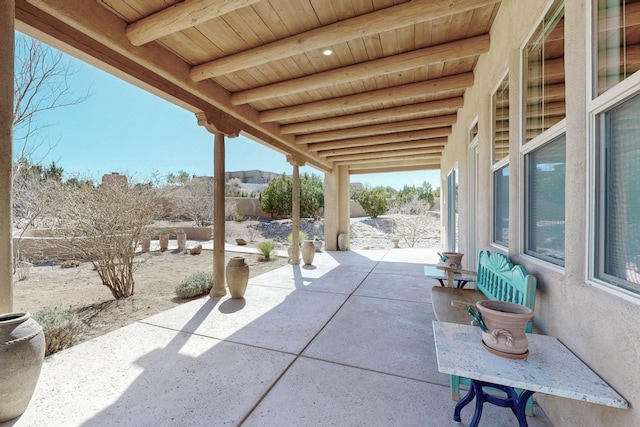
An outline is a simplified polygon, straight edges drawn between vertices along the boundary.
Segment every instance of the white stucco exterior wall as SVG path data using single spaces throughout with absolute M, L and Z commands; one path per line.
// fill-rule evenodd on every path
M 491 114 L 491 95 L 508 70 L 510 87 L 510 195 L 509 218 L 510 231 L 508 254 L 515 263 L 522 264 L 539 279 L 535 312 L 537 325 L 546 333 L 557 337 L 629 402 L 631 408 L 623 410 L 561 398 L 539 395 L 534 395 L 555 426 L 625 426 L 640 425 L 640 384 L 640 370 L 636 368 L 640 355 L 640 300 L 604 290 L 587 282 L 588 230 L 587 193 L 589 179 L 588 156 L 590 140 L 587 110 L 589 95 L 588 69 L 592 59 L 587 34 L 591 11 L 588 0 L 566 0 L 565 5 L 565 26 L 566 120 L 567 152 L 566 184 L 565 267 L 561 268 L 522 255 L 522 187 L 520 141 L 514 137 L 521 134 L 521 58 L 520 51 L 551 2 L 503 0 L 491 32 L 491 50 L 479 60 L 475 73 L 475 84 L 465 93 L 465 107 L 458 112 L 458 120 L 442 159 L 442 196 L 446 195 L 446 174 L 457 164 L 460 176 L 459 200 L 460 250 L 465 253 L 469 239 L 465 234 L 470 220 L 468 203 L 468 130 L 478 116 L 479 146 L 477 227 L 479 248 L 506 253 L 505 249 L 491 246 L 492 201 L 491 158 L 492 119 Z M 446 219 L 446 207 L 444 203 L 442 217 Z

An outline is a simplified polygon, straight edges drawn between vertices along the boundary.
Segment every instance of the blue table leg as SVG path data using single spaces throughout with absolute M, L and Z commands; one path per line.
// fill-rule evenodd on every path
M 454 421 L 458 422 L 462 421 L 460 416 L 461 410 L 473 400 L 475 396 L 475 390 L 473 386 L 471 386 L 467 394 L 456 404 L 454 412 L 454 418 L 453 416 Z M 472 382 L 473 384 L 473 379 Z
M 520 394 L 512 387 L 484 382 L 472 379 L 470 388 L 466 396 L 456 404 L 453 419 L 457 422 L 461 421 L 460 413 L 462 409 L 470 403 L 475 397 L 476 401 L 474 414 L 469 427 L 477 427 L 481 417 L 484 403 L 488 402 L 497 406 L 510 408 L 516 417 L 520 427 L 528 427 L 525 413 L 527 402 L 534 392 L 533 391 L 523 390 Z M 506 394 L 506 398 L 487 393 L 483 391 L 483 387 L 488 387 L 500 390 Z

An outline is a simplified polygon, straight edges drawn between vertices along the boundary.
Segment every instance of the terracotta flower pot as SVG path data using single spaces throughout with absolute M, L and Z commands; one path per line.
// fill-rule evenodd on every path
M 488 332 L 482 332 L 482 338 L 485 345 L 490 348 L 495 350 L 500 353 L 519 355 L 527 353 L 528 349 L 528 341 L 525 332 L 527 324 L 533 317 L 533 312 L 530 308 L 517 304 L 495 300 L 483 300 L 476 303 L 478 309 L 482 315 L 483 320 L 488 329 Z
M 45 339 L 42 327 L 25 312 L 0 314 L 0 378 L 0 423 L 22 415 L 29 404 L 38 380 L 45 353 Z
M 462 268 L 462 259 L 464 255 L 463 253 L 449 252 L 443 252 L 442 255 L 443 255 L 447 258 L 444 262 L 444 263 L 447 267 L 454 268 L 458 268 L 456 269 Z
M 247 287 L 249 275 L 249 266 L 245 263 L 245 259 L 242 257 L 231 257 L 226 267 L 226 275 L 227 285 L 232 298 L 243 298 Z

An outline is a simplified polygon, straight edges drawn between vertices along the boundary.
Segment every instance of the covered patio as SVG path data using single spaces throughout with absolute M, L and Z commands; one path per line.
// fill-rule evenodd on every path
M 240 133 L 288 156 L 293 176 L 293 259 L 297 259 L 299 166 L 310 165 L 325 173 L 325 254 L 316 271 L 290 266 L 287 275 L 253 285 L 241 310 L 224 295 L 224 217 L 215 217 L 212 298 L 162 315 L 78 347 L 49 361 L 34 408 L 78 392 L 55 374 L 54 365 L 83 352 L 101 355 L 123 349 L 113 356 L 126 368 L 103 384 L 101 373 L 113 369 L 109 360 L 72 359 L 73 375 L 90 375 L 73 384 L 94 387 L 99 403 L 85 410 L 76 406 L 93 402 L 85 388 L 69 417 L 79 416 L 75 422 L 100 425 L 101 414 L 137 416 L 181 396 L 195 383 L 201 405 L 180 404 L 181 410 L 209 420 L 229 411 L 228 423 L 282 424 L 301 417 L 339 424 L 320 402 L 327 397 L 342 419 L 355 424 L 380 425 L 384 415 L 405 416 L 421 425 L 448 425 L 450 405 L 443 379 L 430 364 L 430 310 L 424 278 L 412 277 L 425 289 L 399 297 L 416 268 L 413 261 L 397 272 L 395 253 L 336 253 L 338 234 L 349 236 L 349 187 L 351 175 L 440 169 L 443 250 L 465 252 L 464 267 L 474 269 L 480 249 L 502 253 L 537 277 L 535 321 L 541 332 L 556 338 L 630 403 L 626 410 L 540 395 L 537 402 L 556 426 L 640 425 L 640 373 L 636 368 L 640 353 L 640 206 L 637 195 L 640 190 L 640 55 L 640 2 L 629 0 L 550 0 L 524 1 L 474 0 L 182 0 L 11 0 L 0 2 L 0 195 L 0 312 L 12 310 L 11 183 L 13 38 L 15 28 L 128 81 L 194 113 L 194 122 L 213 133 L 216 207 L 224 204 L 225 144 Z M 245 389 L 246 374 L 224 368 L 239 353 L 238 360 L 261 360 L 260 381 Z M 149 365 L 167 356 L 174 358 L 170 376 L 150 372 Z M 368 384 L 353 402 L 349 391 L 359 379 Z M 26 417 L 51 417 L 51 413 L 30 409 Z M 277 333 L 306 326 L 299 336 Z M 130 342 L 132 353 L 111 340 Z M 438 261 L 430 256 L 420 256 L 421 263 Z M 388 424 L 412 424 L 394 417 Z M 128 339 L 127 329 L 139 335 Z M 154 334 L 159 341 L 143 341 Z
M 438 262 L 434 249 L 396 249 L 317 253 L 312 266 L 289 265 L 250 280 L 245 299 L 235 300 L 228 297 L 199 299 L 56 354 L 46 360 L 36 392 L 24 416 L 1 426 L 213 426 L 467 426 L 473 413 L 473 404 L 462 412 L 463 423 L 452 421 L 454 402 L 450 398 L 449 377 L 438 372 L 431 324 L 434 319 L 430 303 L 430 288 L 439 284 L 424 277 L 423 264 Z M 511 411 L 487 405 L 481 424 L 502 427 L 518 425 Z M 548 427 L 552 425 L 537 406 L 535 417 L 528 418 L 530 427 Z

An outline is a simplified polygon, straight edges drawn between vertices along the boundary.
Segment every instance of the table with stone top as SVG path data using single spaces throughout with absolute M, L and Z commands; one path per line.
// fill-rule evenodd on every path
M 528 334 L 529 354 L 525 359 L 511 359 L 494 354 L 484 349 L 480 327 L 434 321 L 433 326 L 438 366 L 438 370 L 443 373 L 456 375 L 471 379 L 471 386 L 466 396 L 457 403 L 454 412 L 454 420 L 460 422 L 460 411 L 476 397 L 475 412 L 470 427 L 476 427 L 479 423 L 484 402 L 511 408 L 518 420 L 520 427 L 527 427 L 525 412 L 525 405 L 530 396 L 536 392 L 619 408 L 628 408 L 628 402 L 616 392 L 556 338 L 548 335 Z M 506 393 L 506 398 L 482 391 L 484 387 L 496 388 Z

